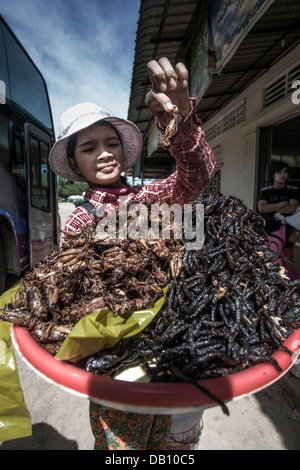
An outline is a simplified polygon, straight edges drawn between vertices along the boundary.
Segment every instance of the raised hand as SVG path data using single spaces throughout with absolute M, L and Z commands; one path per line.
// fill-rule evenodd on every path
M 189 109 L 188 71 L 183 63 L 177 63 L 174 69 L 173 67 L 168 59 L 164 57 L 157 61 L 152 60 L 147 64 L 147 68 L 152 84 L 152 90 L 146 95 L 146 103 L 153 115 L 157 117 L 163 126 L 167 126 L 173 116 L 173 110 L 175 105 L 178 110 L 179 116 L 179 123 L 189 114 Z

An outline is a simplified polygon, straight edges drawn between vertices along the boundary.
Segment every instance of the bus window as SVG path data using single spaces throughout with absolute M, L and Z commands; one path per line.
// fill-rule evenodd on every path
M 37 187 L 39 186 L 38 181 L 39 183 L 38 172 L 38 140 L 31 137 L 30 142 L 30 159 L 31 173 L 30 175 L 31 187 Z M 37 204 L 32 204 L 35 205 Z
M 49 174 L 49 166 L 48 162 L 49 146 L 42 142 L 31 136 L 30 139 L 30 182 L 31 204 L 34 207 L 44 210 L 50 210 L 50 200 L 49 193 L 50 195 Z
M 5 50 L 4 39 L 3 35 L 2 24 L 1 23 L 0 32 L 0 53 L 1 75 L 1 79 L 4 83 L 4 85 L 2 85 L 2 89 L 5 93 L 5 95 L 2 99 L 1 104 L 5 103 L 7 99 L 10 99 L 9 88 L 9 82 L 8 75 L 7 62 Z
M 16 136 L 15 135 L 14 142 L 14 151 L 13 158 L 11 164 L 11 168 L 12 172 L 17 178 L 18 182 L 24 185 L 25 185 L 26 179 L 25 155 L 24 141 L 20 137 Z
M 41 187 L 48 190 L 49 186 L 49 167 L 48 162 L 49 148 L 45 143 L 41 142 L 40 144 L 41 158 Z
M 9 75 L 11 104 L 40 122 L 48 131 L 52 132 L 52 120 L 44 82 L 40 74 L 13 36 L 9 32 L 3 24 L 3 29 L 6 51 Z
M 0 158 L 9 168 L 10 164 L 9 145 L 8 131 L 8 126 L 9 122 L 6 116 L 5 116 L 1 114 L 0 117 Z

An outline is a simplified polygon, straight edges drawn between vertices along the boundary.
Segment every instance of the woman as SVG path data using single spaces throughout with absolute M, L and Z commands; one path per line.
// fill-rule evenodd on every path
M 74 231 L 93 221 L 93 209 L 100 209 L 104 203 L 117 208 L 122 196 L 122 203 L 128 203 L 132 200 L 141 200 L 150 199 L 154 202 L 162 201 L 170 205 L 176 203 L 182 205 L 192 202 L 212 180 L 215 170 L 215 159 L 205 139 L 201 124 L 195 112 L 195 100 L 189 98 L 188 87 L 188 73 L 185 65 L 179 62 L 174 69 L 167 58 L 162 58 L 158 62 L 153 60 L 148 63 L 148 72 L 152 82 L 152 89 L 146 99 L 147 105 L 156 118 L 159 129 L 164 130 L 173 117 L 174 105 L 178 112 L 179 126 L 176 136 L 169 149 L 177 164 L 177 170 L 166 179 L 157 181 L 143 187 L 130 188 L 122 183 L 121 173 L 134 165 L 140 155 L 142 147 L 142 139 L 138 128 L 131 122 L 112 116 L 98 106 L 88 103 L 81 104 L 71 108 L 64 113 L 61 118 L 62 136 L 50 151 L 50 164 L 54 172 L 66 179 L 77 181 L 86 181 L 90 185 L 85 194 L 86 202 L 75 210 L 68 219 L 64 231 Z M 95 449 L 134 450 L 165 449 L 171 426 L 171 417 L 122 412 L 91 403 L 90 412 L 91 424 L 95 439 Z

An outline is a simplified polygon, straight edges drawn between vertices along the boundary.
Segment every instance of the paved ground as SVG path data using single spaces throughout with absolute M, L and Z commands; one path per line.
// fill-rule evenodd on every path
M 198 449 L 203 450 L 300 450 L 300 373 L 298 378 L 291 372 L 277 383 L 255 395 L 240 399 L 229 404 L 230 416 L 225 416 L 218 406 L 208 409 L 204 412 L 204 426 Z M 56 386 L 48 383 L 34 372 L 17 357 L 20 379 L 26 403 L 32 419 L 33 433 L 31 437 L 3 442 L 0 446 L 0 450 L 20 450 L 24 449 L 39 450 L 91 450 L 93 446 L 93 437 L 90 430 L 88 415 L 88 401 L 61 390 Z M 66 218 L 66 213 L 74 209 L 73 203 L 60 206 L 62 221 Z

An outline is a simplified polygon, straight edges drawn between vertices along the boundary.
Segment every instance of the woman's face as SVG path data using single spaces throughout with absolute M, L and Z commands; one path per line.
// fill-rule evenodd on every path
M 276 187 L 285 186 L 288 178 L 288 170 L 286 167 L 281 170 L 276 172 L 274 172 L 274 186 Z
M 122 144 L 117 133 L 113 127 L 108 124 L 102 123 L 96 123 L 79 132 L 75 148 L 75 158 L 70 158 L 70 165 L 75 172 L 82 175 L 92 188 L 107 186 L 115 188 L 121 187 L 121 180 L 120 176 L 124 168 L 124 153 Z

